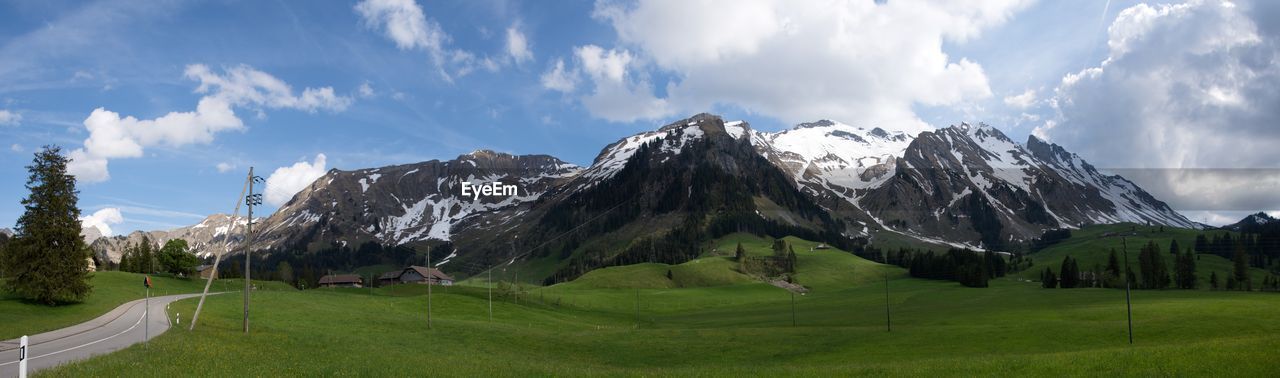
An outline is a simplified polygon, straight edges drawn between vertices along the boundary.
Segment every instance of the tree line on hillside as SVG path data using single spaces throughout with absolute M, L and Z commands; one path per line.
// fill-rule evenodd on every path
M 1199 285 L 1197 271 L 1198 256 L 1193 246 L 1181 250 L 1176 240 L 1171 240 L 1167 252 L 1153 239 L 1141 248 L 1136 259 L 1138 271 L 1134 272 L 1132 267 L 1124 269 L 1116 251 L 1111 250 L 1105 267 L 1098 264 L 1088 270 L 1081 270 L 1077 260 L 1068 255 L 1064 259 L 1056 272 L 1050 266 L 1040 272 L 1040 280 L 1044 288 L 1125 288 L 1126 278 L 1131 288 L 1153 290 L 1173 288 L 1182 289 L 1197 289 Z M 1209 283 L 1211 289 L 1242 290 L 1254 290 L 1250 268 L 1242 248 L 1235 248 L 1232 258 L 1232 271 L 1222 277 L 1216 272 L 1211 272 Z M 1280 280 L 1270 273 L 1261 283 L 1261 289 L 1271 291 L 1280 289 Z
M 990 279 L 1006 276 L 1009 266 L 1005 258 L 994 252 L 978 252 L 968 249 L 951 248 L 944 253 L 938 254 L 932 251 L 916 250 L 902 248 L 897 251 L 883 254 L 884 263 L 893 264 L 907 269 L 911 277 L 939 280 L 955 281 L 965 286 L 982 288 L 987 287 Z
M 1216 255 L 1233 261 L 1239 258 L 1243 259 L 1248 266 L 1267 270 L 1280 274 L 1280 223 L 1273 223 L 1274 226 L 1261 226 L 1251 233 L 1244 233 L 1234 236 L 1229 232 L 1222 232 L 1209 235 L 1203 234 L 1197 235 L 1194 244 L 1194 252 Z
M 145 236 L 139 243 L 130 243 L 125 246 L 120 262 L 113 267 L 121 271 L 139 273 L 166 273 L 178 276 L 189 276 L 195 273 L 196 268 L 202 261 L 188 250 L 188 243 L 182 239 L 175 239 L 167 241 L 163 247 L 158 247 Z

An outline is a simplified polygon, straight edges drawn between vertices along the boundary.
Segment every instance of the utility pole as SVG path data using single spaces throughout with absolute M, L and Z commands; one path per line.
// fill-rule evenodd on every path
M 492 277 L 492 272 L 493 266 L 487 270 L 488 294 L 488 303 L 489 321 L 492 321 L 493 310 L 492 295 L 493 284 Z
M 253 206 L 262 204 L 262 194 L 254 194 L 254 184 L 263 181 L 262 178 L 253 174 L 253 167 L 250 167 L 249 172 L 250 177 L 249 184 L 249 194 L 246 198 L 247 214 L 247 225 L 245 247 L 244 279 L 243 302 L 243 333 L 249 334 L 249 312 L 251 281 L 251 257 L 253 234 Z M 232 219 L 233 224 L 236 220 Z
M 432 286 L 435 286 L 432 282 L 432 277 L 434 274 L 431 264 L 430 248 L 428 245 L 426 256 L 427 272 L 429 276 L 426 279 L 428 290 L 428 299 L 427 328 L 432 330 Z
M 796 318 L 795 297 L 795 292 L 790 290 L 787 290 L 790 292 L 791 296 L 791 305 L 792 325 L 793 327 L 797 326 Z
M 887 272 L 884 273 L 885 291 L 885 295 L 886 303 L 885 307 L 886 311 L 886 328 L 887 332 L 891 332 L 891 315 L 890 311 L 889 290 L 889 281 L 887 277 Z
M 1127 254 L 1127 239 L 1122 236 L 1122 245 L 1125 262 L 1125 269 L 1126 299 L 1127 315 L 1128 327 L 1129 343 L 1133 345 L 1132 309 L 1131 304 L 1130 288 L 1131 284 L 1129 279 L 1130 273 L 1129 262 Z

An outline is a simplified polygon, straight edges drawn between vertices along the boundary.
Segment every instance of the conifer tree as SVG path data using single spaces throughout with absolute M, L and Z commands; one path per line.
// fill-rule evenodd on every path
M 737 245 L 735 252 L 735 259 L 739 261 L 741 261 L 745 255 L 745 251 L 740 241 Z
M 1219 280 L 1218 276 L 1215 271 L 1211 272 L 1210 281 L 1210 288 L 1213 290 L 1218 290 L 1219 288 Z
M 68 160 L 57 146 L 47 146 L 36 154 L 31 165 L 26 167 L 30 173 L 26 186 L 31 194 L 20 202 L 25 210 L 16 223 L 14 238 L 0 256 L 0 272 L 4 273 L 3 286 L 20 297 L 47 305 L 81 301 L 93 290 L 88 281 L 90 277 L 87 266 L 92 253 L 81 237 L 80 210 L 77 206 L 78 196 L 75 177 L 66 172 Z
M 1243 243 L 1237 243 L 1234 249 L 1233 260 L 1233 273 L 1232 277 L 1239 288 L 1246 288 L 1250 279 L 1249 274 L 1247 261 Z
M 1053 288 L 1057 287 L 1057 279 L 1050 268 L 1046 267 L 1041 276 L 1042 288 Z

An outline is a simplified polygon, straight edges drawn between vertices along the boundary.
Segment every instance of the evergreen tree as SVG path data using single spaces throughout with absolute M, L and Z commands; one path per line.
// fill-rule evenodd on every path
M 1210 281 L 1210 288 L 1213 290 L 1218 290 L 1219 288 L 1219 280 L 1218 276 L 1215 271 L 1211 272 Z
M 1103 284 L 1104 287 L 1113 288 L 1123 287 L 1123 279 L 1121 275 L 1121 270 L 1116 252 L 1114 248 L 1111 248 L 1108 260 L 1107 265 L 1104 271 Z
M 739 261 L 741 261 L 745 255 L 745 251 L 740 241 L 737 245 L 735 252 L 735 259 Z
M 1226 290 L 1236 290 L 1237 288 L 1237 284 L 1236 280 L 1234 276 L 1228 276 L 1227 280 L 1226 281 Z
M 3 287 L 22 298 L 50 305 L 59 303 L 82 301 L 93 290 L 88 281 L 91 276 L 87 269 L 92 253 L 81 237 L 80 210 L 77 206 L 78 196 L 75 177 L 66 172 L 68 160 L 57 146 L 48 146 L 36 153 L 31 166 L 26 167 L 30 173 L 26 186 L 31 194 L 20 202 L 25 210 L 17 221 L 14 238 L 0 256 L 0 270 L 3 274 Z
M 1076 287 L 1076 277 L 1071 266 L 1072 260 L 1070 256 L 1066 256 L 1060 265 L 1059 276 L 1059 287 L 1064 288 L 1072 288 Z
M 1046 267 L 1041 276 L 1042 288 L 1057 288 L 1058 281 L 1054 274 L 1050 268 Z
M 136 268 L 136 272 L 147 274 L 153 274 L 156 267 L 155 255 L 153 246 L 150 240 L 144 236 L 141 243 L 138 246 Z
M 1139 257 L 1139 267 L 1142 278 L 1140 287 L 1147 289 L 1160 289 L 1167 288 L 1169 284 L 1169 276 L 1168 269 L 1163 260 L 1163 257 L 1154 241 L 1150 241 L 1141 249 Z
M 1250 279 L 1247 261 L 1243 243 L 1237 243 L 1234 249 L 1233 260 L 1233 273 L 1232 277 L 1239 288 L 1246 288 L 1247 285 Z
M 1208 253 L 1208 241 L 1204 234 L 1197 234 L 1194 244 L 1194 251 L 1197 253 Z

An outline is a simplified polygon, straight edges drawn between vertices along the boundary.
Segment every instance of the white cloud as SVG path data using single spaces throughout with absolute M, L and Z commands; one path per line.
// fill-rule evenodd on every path
M 226 162 L 221 162 L 216 165 L 216 169 L 221 173 L 225 173 L 235 169 L 236 165 Z
M 20 145 L 15 143 L 10 146 L 10 149 L 14 152 L 23 152 L 24 148 Z
M 494 72 L 501 68 L 494 59 L 487 57 L 479 57 L 472 53 L 457 49 L 449 49 L 447 45 L 451 39 L 434 20 L 427 18 L 422 8 L 413 0 L 362 0 L 354 8 L 366 26 L 373 29 L 380 29 L 402 50 L 421 50 L 427 53 L 437 73 L 444 81 L 452 83 L 455 77 L 464 76 L 478 69 Z
M 568 93 L 574 91 L 577 85 L 579 78 L 577 71 L 567 71 L 563 59 L 557 59 L 553 67 L 541 76 L 541 83 L 544 88 Z
M 21 114 L 7 110 L 0 109 L 0 125 L 17 125 L 21 123 L 22 118 Z
M 365 98 L 369 98 L 374 96 L 375 92 L 368 82 L 364 82 L 358 87 L 357 91 L 360 97 Z
M 1124 174 L 1176 209 L 1188 211 L 1251 211 L 1280 208 L 1280 199 L 1274 195 L 1274 186 L 1280 184 L 1280 159 L 1275 146 L 1280 145 L 1280 93 L 1280 66 L 1275 63 L 1280 54 L 1280 30 L 1270 28 L 1278 16 L 1271 1 L 1247 7 L 1219 1 L 1192 1 L 1175 5 L 1139 5 L 1122 10 L 1108 29 L 1109 55 L 1101 65 L 1064 76 L 1050 103 L 1058 109 L 1058 120 L 1036 129 L 1036 135 L 1043 135 L 1094 161 L 1096 165 L 1138 169 Z
M 80 220 L 83 228 L 95 227 L 102 236 L 110 236 L 114 235 L 110 225 L 122 223 L 124 219 L 118 208 L 104 208 L 95 212 L 91 215 L 81 217 Z
M 635 57 L 628 51 L 615 49 L 606 50 L 593 44 L 575 48 L 575 55 L 583 70 L 595 85 L 592 93 L 582 98 L 582 102 L 594 115 L 611 121 L 622 122 L 631 122 L 643 119 L 657 119 L 674 113 L 666 99 L 656 97 L 649 82 L 640 77 L 634 80 L 628 80 L 628 71 Z
M 352 98 L 336 95 L 332 87 L 305 88 L 300 95 L 295 96 L 290 85 L 273 76 L 245 65 L 236 66 L 226 70 L 223 76 L 215 73 L 203 64 L 188 65 L 185 71 L 185 76 L 200 83 L 196 93 L 208 93 L 233 105 L 273 108 L 286 108 L 314 112 L 320 109 L 337 112 L 345 110 L 352 102 Z
M 506 50 L 508 55 L 512 58 L 515 63 L 519 64 L 533 59 L 533 54 L 530 48 L 526 37 L 515 25 L 507 29 Z
M 1028 89 L 1021 94 L 1004 97 L 1003 102 L 1007 105 L 1019 109 L 1026 109 L 1034 105 L 1037 99 L 1037 92 L 1033 89 Z
M 185 76 L 200 83 L 195 91 L 206 95 L 199 100 L 194 112 L 172 112 L 154 119 L 138 119 L 101 108 L 96 109 L 82 122 L 91 135 L 84 141 L 84 147 L 71 151 L 68 171 L 83 182 L 101 182 L 109 179 L 108 159 L 142 157 L 145 148 L 155 146 L 179 147 L 191 144 L 208 144 L 221 132 L 244 130 L 244 123 L 234 112 L 233 107 L 244 107 L 255 110 L 261 115 L 264 108 L 278 109 L 285 108 L 314 112 L 321 109 L 335 112 L 344 110 L 352 103 L 350 98 L 335 95 L 332 87 L 306 88 L 297 96 L 287 83 L 267 73 L 242 65 L 228 69 L 221 76 L 200 63 L 186 67 Z
M 326 170 L 326 156 L 322 153 L 317 155 L 311 163 L 304 161 L 297 162 L 291 166 L 278 168 L 266 179 L 266 188 L 264 192 L 264 198 L 265 202 L 274 206 L 278 206 L 287 202 L 297 193 L 325 174 Z
M 440 53 L 444 43 L 449 38 L 435 22 L 426 18 L 422 9 L 414 0 L 366 0 L 356 4 L 355 9 L 362 17 L 364 22 L 371 28 L 382 28 L 388 37 L 395 42 L 398 48 L 405 50 L 420 48 Z
M 626 91 L 616 96 L 645 100 L 645 105 L 633 107 L 629 118 L 616 108 L 587 106 L 595 115 L 611 119 L 648 118 L 669 113 L 700 111 L 718 105 L 731 106 L 793 122 L 832 118 L 846 122 L 904 130 L 923 130 L 929 127 L 914 114 L 913 106 L 954 106 L 988 98 L 992 95 L 983 68 L 970 60 L 950 58 L 942 49 L 944 42 L 962 43 L 999 24 L 1025 6 L 1026 1 L 987 1 L 974 3 L 890 1 L 882 4 L 870 1 L 739 1 L 730 6 L 712 1 L 642 1 L 636 4 L 598 2 L 593 16 L 610 24 L 617 31 L 619 45 L 607 51 L 625 54 L 598 61 L 580 60 L 584 72 L 591 72 L 590 63 L 612 64 L 595 66 L 596 78 L 615 82 L 627 75 Z M 662 98 L 656 97 L 641 70 L 670 77 Z M 608 109 L 619 114 L 601 115 Z

